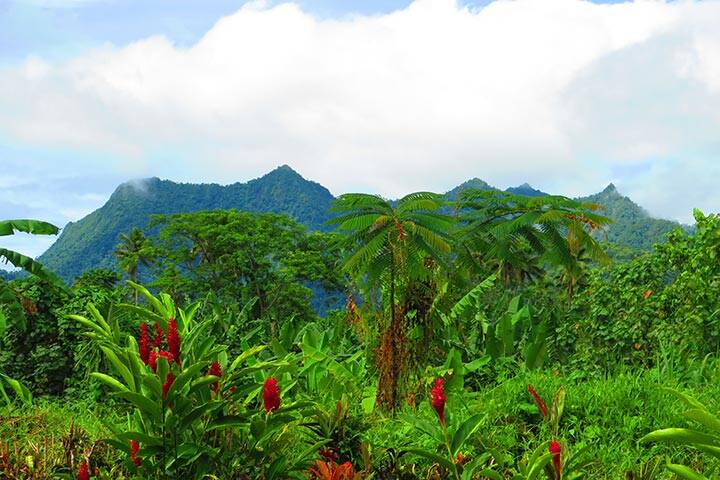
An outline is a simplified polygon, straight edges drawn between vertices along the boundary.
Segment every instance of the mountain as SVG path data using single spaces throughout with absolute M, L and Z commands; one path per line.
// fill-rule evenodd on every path
M 679 227 L 686 228 L 677 222 L 651 217 L 643 208 L 636 204 L 629 198 L 620 194 L 611 182 L 604 190 L 597 194 L 577 199 L 584 202 L 596 203 L 604 207 L 599 213 L 612 219 L 613 223 L 607 228 L 607 240 L 618 245 L 635 248 L 641 250 L 650 250 L 654 244 L 664 242 L 667 233 Z
M 495 190 L 495 188 L 484 181 L 478 178 L 473 178 L 450 190 L 444 195 L 447 200 L 454 201 L 458 199 L 462 191 L 467 189 L 488 190 Z
M 68 281 L 88 269 L 102 267 L 112 267 L 116 264 L 112 253 L 118 243 L 119 234 L 128 232 L 134 227 L 146 228 L 152 214 L 168 214 L 206 210 L 232 208 L 245 211 L 285 213 L 311 229 L 325 230 L 329 207 L 334 198 L 328 190 L 319 184 L 305 179 L 288 166 L 284 165 L 255 180 L 223 186 L 216 184 L 196 184 L 180 183 L 154 178 L 124 183 L 117 188 L 105 205 L 78 221 L 66 224 L 58 240 L 38 259 Z
M 509 187 L 504 191 L 517 195 L 522 195 L 532 197 L 546 196 L 550 194 L 548 194 L 534 188 L 527 183 L 525 183 L 516 187 Z
M 327 230 L 326 222 L 331 216 L 329 208 L 334 198 L 326 188 L 317 183 L 305 179 L 288 166 L 284 165 L 255 180 L 223 186 L 216 184 L 187 184 L 153 178 L 121 184 L 102 207 L 76 222 L 67 224 L 58 239 L 38 260 L 68 280 L 91 268 L 116 266 L 113 254 L 120 234 L 128 232 L 134 227 L 146 228 L 152 214 L 168 214 L 217 209 L 234 209 L 247 211 L 285 213 L 312 230 Z M 662 242 L 667 233 L 680 225 L 675 222 L 652 218 L 639 206 L 619 193 L 612 183 L 602 192 L 578 200 L 601 204 L 605 209 L 601 212 L 615 221 L 608 229 L 608 240 L 623 247 L 647 250 L 655 243 Z M 456 201 L 461 191 L 470 188 L 492 190 L 496 188 L 478 178 L 473 178 L 447 192 L 445 197 Z M 510 193 L 534 196 L 548 195 L 526 184 L 506 189 Z

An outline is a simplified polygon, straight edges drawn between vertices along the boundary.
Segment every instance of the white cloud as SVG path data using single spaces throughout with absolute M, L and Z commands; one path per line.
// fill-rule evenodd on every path
M 285 162 L 337 192 L 365 189 L 393 196 L 415 189 L 445 189 L 473 175 L 501 185 L 527 181 L 565 193 L 592 193 L 613 179 L 625 193 L 645 199 L 651 212 L 662 213 L 667 205 L 659 186 L 675 185 L 679 201 L 672 201 L 672 214 L 686 219 L 699 196 L 680 195 L 693 188 L 692 177 L 714 162 L 720 135 L 720 1 L 639 1 L 605 6 L 578 0 L 499 0 L 478 11 L 459 6 L 451 0 L 417 0 L 407 8 L 390 14 L 319 20 L 291 3 L 270 7 L 255 2 L 220 20 L 195 46 L 180 49 L 165 37 L 151 37 L 123 47 L 106 45 L 65 63 L 52 64 L 33 57 L 22 67 L 0 71 L 0 132 L 15 141 L 108 154 L 110 165 L 96 165 L 131 176 L 154 174 L 177 179 L 230 182 L 249 178 Z M 614 179 L 617 167 L 647 161 L 662 163 L 643 183 L 638 175 Z M 676 160 L 692 153 L 691 165 Z M 687 167 L 689 175 L 676 175 Z

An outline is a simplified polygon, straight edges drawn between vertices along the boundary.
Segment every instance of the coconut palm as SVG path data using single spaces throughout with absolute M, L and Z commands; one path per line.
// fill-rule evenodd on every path
M 344 241 L 347 254 L 343 268 L 357 283 L 366 285 L 365 302 L 382 300 L 379 309 L 383 323 L 378 328 L 381 338 L 378 360 L 380 375 L 377 402 L 390 410 L 398 406 L 406 362 L 405 312 L 398 308 L 405 289 L 411 282 L 424 279 L 435 270 L 436 265 L 446 266 L 447 256 L 451 249 L 449 234 L 453 220 L 440 212 L 443 202 L 441 195 L 426 192 L 418 192 L 406 196 L 394 203 L 376 195 L 362 194 L 344 194 L 336 201 L 333 209 L 339 215 L 330 222 L 339 226 L 339 230 L 348 234 Z
M 134 227 L 129 234 L 121 234 L 119 238 L 120 242 L 116 248 L 114 254 L 118 259 L 119 265 L 128 275 L 133 282 L 137 283 L 139 276 L 139 266 L 150 266 L 154 261 L 154 256 L 153 249 L 150 242 L 145 236 L 141 229 Z M 135 304 L 138 304 L 138 293 L 136 289 L 135 294 Z

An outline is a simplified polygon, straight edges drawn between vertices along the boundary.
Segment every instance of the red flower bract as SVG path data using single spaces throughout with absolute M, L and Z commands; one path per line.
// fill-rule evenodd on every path
M 148 365 L 149 365 L 155 373 L 157 370 L 157 358 L 162 357 L 166 358 L 169 365 L 173 362 L 174 358 L 173 354 L 169 352 L 161 350 L 162 351 L 157 352 L 154 350 L 150 352 Z
M 174 358 L 178 365 L 180 364 L 180 337 L 178 332 L 176 320 L 174 318 L 170 318 L 168 321 L 167 340 L 168 350 L 173 354 Z
M 548 414 L 547 406 L 545 402 L 537 393 L 532 386 L 528 384 L 528 391 L 533 398 L 542 416 L 546 418 Z
M 159 349 L 163 348 L 162 347 L 162 343 L 163 337 L 164 335 L 162 330 L 157 321 L 154 324 L 155 335 L 154 340 L 154 346 Z
M 264 407 L 266 412 L 270 412 L 279 409 L 281 400 L 280 397 L 280 392 L 278 382 L 275 378 L 271 377 L 265 381 L 263 389 L 263 393 Z
M 561 456 L 562 448 L 560 444 L 557 440 L 553 439 L 549 446 L 549 452 L 551 453 L 553 465 L 556 473 L 556 478 L 561 479 L 562 473 Z
M 87 462 L 83 460 L 79 466 L 77 479 L 80 480 L 89 480 L 90 478 L 89 468 Z
M 431 391 L 431 400 L 433 409 L 437 412 L 441 424 L 445 425 L 444 408 L 447 398 L 445 394 L 444 387 L 444 381 L 442 378 L 438 378 L 435 383 Z
M 142 463 L 142 461 L 138 456 L 138 454 L 140 447 L 139 443 L 135 440 L 131 440 L 130 443 L 130 453 L 132 462 L 134 463 L 136 467 L 140 467 Z
M 168 392 L 172 385 L 174 381 L 174 376 L 171 370 L 167 375 L 166 380 L 162 387 L 163 397 L 164 401 L 167 397 Z
M 150 341 L 148 331 L 148 327 L 146 323 L 141 323 L 140 328 L 140 334 L 138 340 L 138 344 L 139 354 L 141 359 L 146 365 L 149 363 L 150 347 Z
M 222 375 L 222 371 L 219 362 L 214 361 L 211 365 L 208 371 L 208 375 L 219 377 L 223 376 Z M 211 385 L 211 389 L 216 393 L 218 392 L 220 387 L 219 382 L 215 382 Z

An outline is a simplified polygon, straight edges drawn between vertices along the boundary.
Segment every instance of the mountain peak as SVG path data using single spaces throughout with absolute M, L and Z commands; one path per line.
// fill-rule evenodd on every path
M 534 197 L 543 196 L 547 196 L 548 194 L 532 187 L 529 183 L 526 182 L 521 185 L 514 187 L 507 188 L 505 191 L 514 194 Z
M 445 196 L 450 200 L 457 200 L 459 197 L 461 192 L 468 189 L 489 190 L 493 190 L 494 188 L 486 182 L 476 177 L 466 181 L 460 185 L 447 192 L 446 192 Z
M 606 194 L 619 193 L 615 185 L 612 182 L 607 185 L 607 187 L 600 193 Z
M 287 164 L 284 164 L 277 167 L 259 178 L 276 177 L 284 178 L 295 177 L 304 178 L 296 171 Z

